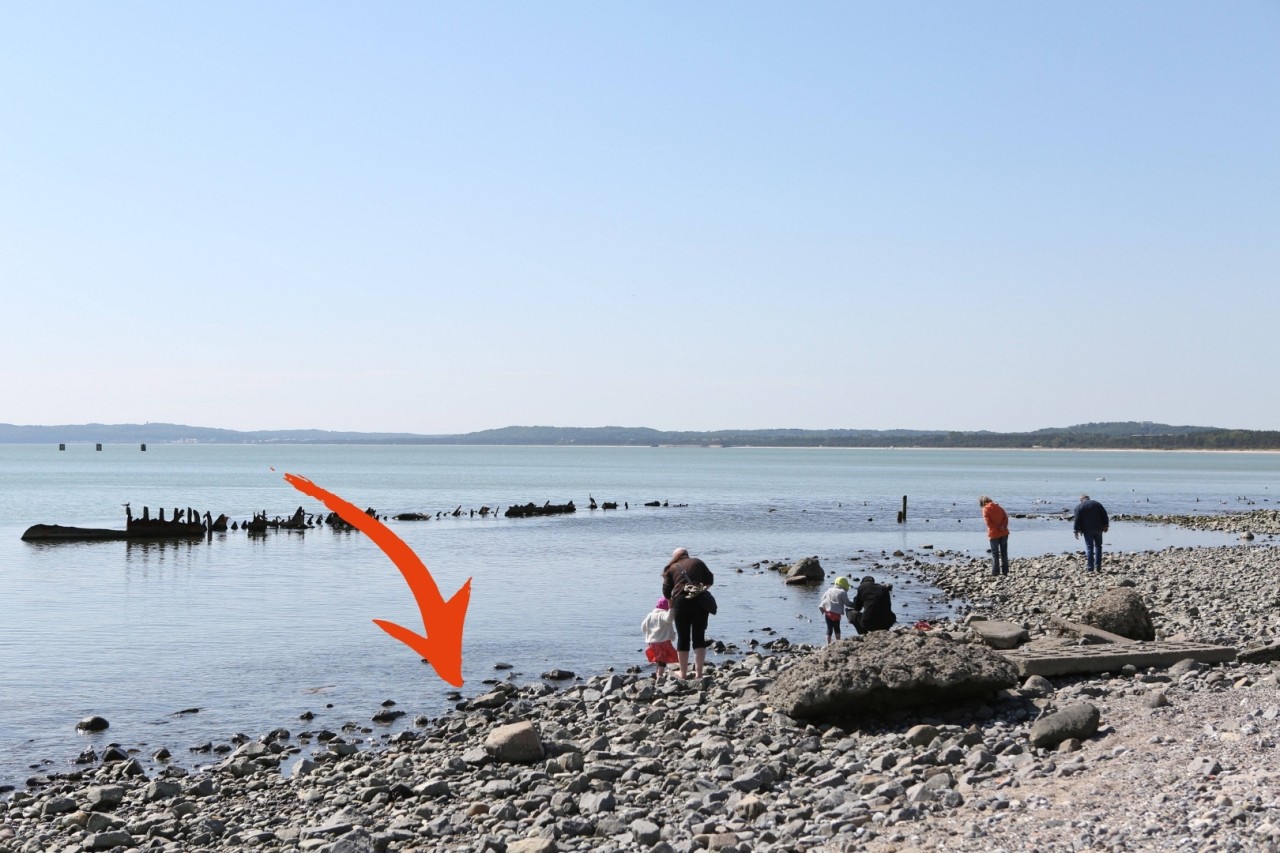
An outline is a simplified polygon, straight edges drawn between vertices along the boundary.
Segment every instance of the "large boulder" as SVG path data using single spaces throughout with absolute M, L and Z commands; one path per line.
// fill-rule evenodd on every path
M 982 645 L 959 642 L 944 636 L 880 631 L 834 643 L 792 665 L 777 677 L 768 697 L 777 710 L 796 718 L 838 719 L 919 706 L 950 707 L 959 702 L 986 697 L 996 691 L 1018 685 L 1018 673 L 1013 664 Z
M 790 585 L 817 583 L 822 582 L 825 576 L 825 572 L 821 566 L 819 559 L 815 557 L 806 557 L 792 564 L 788 570 L 784 581 Z
M 1085 623 L 1132 640 L 1151 641 L 1155 639 L 1155 633 L 1150 614 L 1141 596 L 1134 588 L 1117 587 L 1104 592 L 1087 607 L 1082 618 Z

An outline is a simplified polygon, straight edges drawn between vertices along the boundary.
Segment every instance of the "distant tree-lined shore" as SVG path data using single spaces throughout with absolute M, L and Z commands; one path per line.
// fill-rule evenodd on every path
M 461 434 L 437 435 L 299 430 L 242 431 L 162 423 L 31 426 L 0 424 L 0 444 L 112 443 L 291 444 L 615 446 L 667 446 L 1002 448 L 1221 450 L 1280 450 L 1280 432 L 1191 426 L 1175 426 L 1146 422 L 1106 422 L 1015 433 L 985 431 L 875 430 L 836 429 L 826 430 L 786 429 L 698 431 L 663 431 L 641 427 L 578 427 L 514 426 Z

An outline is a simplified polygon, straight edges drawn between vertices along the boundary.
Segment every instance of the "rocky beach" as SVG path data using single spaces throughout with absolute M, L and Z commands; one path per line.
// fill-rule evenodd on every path
M 38 777 L 0 803 L 0 851 L 156 850 L 177 851 L 557 851 L 952 850 L 977 851 L 1276 850 L 1280 844 L 1280 690 L 1273 658 L 1280 635 L 1280 550 L 1269 544 L 1109 554 L 1103 572 L 1086 574 L 1080 554 L 1014 559 L 1009 576 L 991 577 L 986 559 L 955 559 L 939 564 L 912 563 L 912 572 L 966 603 L 954 620 L 849 639 L 823 650 L 816 626 L 802 636 L 763 631 L 770 639 L 719 638 L 702 681 L 652 680 L 650 668 L 578 678 L 554 672 L 529 685 L 494 682 L 434 719 L 390 704 L 369 714 L 412 721 L 394 734 L 365 723 L 331 731 L 299 728 L 221 741 L 222 760 L 193 772 L 123 746 L 72 772 Z M 1083 621 L 1093 600 L 1117 586 L 1141 596 L 1157 640 L 1232 646 L 1243 654 L 1231 663 L 1208 665 L 1189 660 L 1093 675 L 1011 678 L 972 626 L 981 619 L 1013 621 L 1032 638 L 1056 635 L 1055 620 Z M 843 719 L 805 718 L 796 693 L 836 671 L 877 697 L 916 689 L 903 708 L 871 703 Z M 980 697 L 949 693 L 944 674 L 978 667 L 988 681 Z M 1258 536 L 1280 532 L 1273 515 L 1237 521 Z

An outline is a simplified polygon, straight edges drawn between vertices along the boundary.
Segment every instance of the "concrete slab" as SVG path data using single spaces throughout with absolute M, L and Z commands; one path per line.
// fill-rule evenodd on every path
M 1239 653 L 1240 660 L 1251 663 L 1274 662 L 1280 659 L 1280 643 L 1272 643 L 1270 645 L 1244 650 Z
M 1021 625 L 1012 622 L 993 620 L 973 620 L 968 623 L 968 627 L 983 640 L 986 645 L 996 650 L 1012 649 L 1029 640 L 1029 634 Z
M 1038 640 L 1015 649 L 996 651 L 1016 666 L 1021 678 L 1035 675 L 1048 676 L 1112 672 L 1131 664 L 1137 667 L 1168 666 L 1188 657 L 1204 663 L 1217 663 L 1235 660 L 1237 655 L 1236 649 L 1186 641 L 1168 641 L 1113 643 L 1082 645 L 1072 641 L 1058 640 Z

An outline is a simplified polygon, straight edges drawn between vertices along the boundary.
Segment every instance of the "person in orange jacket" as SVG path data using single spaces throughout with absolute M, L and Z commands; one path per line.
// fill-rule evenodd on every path
M 1007 575 L 1009 566 L 1008 551 L 1009 530 L 1008 525 L 1008 516 L 1005 510 L 988 496 L 983 495 L 979 499 L 983 517 L 986 524 L 992 559 L 993 575 Z

